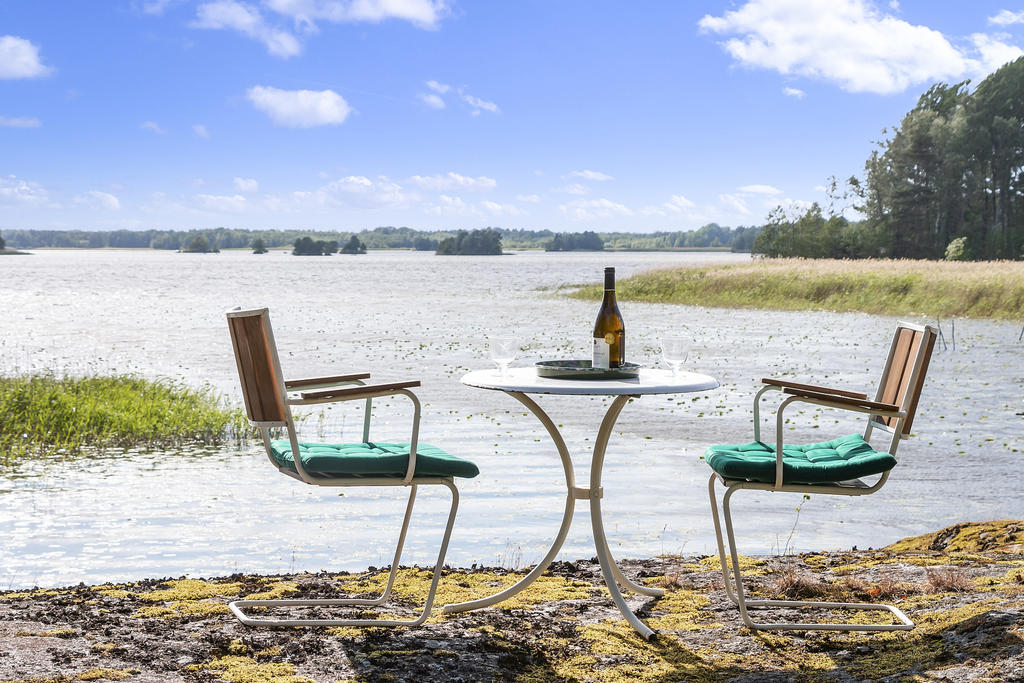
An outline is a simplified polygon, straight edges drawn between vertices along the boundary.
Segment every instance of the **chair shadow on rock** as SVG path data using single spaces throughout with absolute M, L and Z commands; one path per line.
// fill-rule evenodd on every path
M 764 385 L 755 395 L 753 408 L 754 442 L 744 444 L 710 446 L 704 457 L 714 471 L 709 482 L 709 494 L 726 593 L 731 601 L 738 606 L 743 623 L 750 629 L 786 630 L 888 631 L 913 629 L 914 623 L 895 605 L 791 600 L 747 599 L 743 586 L 730 509 L 731 496 L 741 490 L 848 496 L 860 496 L 875 493 L 885 484 L 897 461 L 895 456 L 900 440 L 909 436 L 937 333 L 932 326 L 919 326 L 900 322 L 896 328 L 874 401 L 863 393 L 767 378 L 761 380 Z M 784 409 L 792 403 L 804 403 L 868 415 L 864 434 L 854 434 L 819 443 L 800 445 L 784 444 Z M 751 620 L 750 608 L 809 608 L 889 611 L 900 623 L 761 623 Z M 779 391 L 784 395 L 776 410 L 775 444 L 760 441 L 759 401 L 767 391 Z M 732 570 L 727 560 L 715 490 L 717 480 L 725 487 L 722 504 Z M 888 432 L 891 436 L 886 450 L 876 450 L 869 442 L 874 431 Z M 859 478 L 879 476 L 872 485 Z
M 376 598 L 240 600 L 229 603 L 230 610 L 244 625 L 255 626 L 415 626 L 423 623 L 430 614 L 459 503 L 454 477 L 476 477 L 479 468 L 471 462 L 451 455 L 439 448 L 418 442 L 421 405 L 411 389 L 420 385 L 419 380 L 366 385 L 370 373 L 361 373 L 292 380 L 284 380 L 267 308 L 249 310 L 232 310 L 226 314 L 249 422 L 260 431 L 270 463 L 282 473 L 309 485 L 335 487 L 408 487 L 409 495 L 395 553 L 385 589 Z M 450 489 L 451 504 L 429 591 L 421 614 L 416 619 L 280 619 L 247 615 L 248 608 L 348 606 L 362 608 L 384 605 L 392 592 L 417 492 L 420 485 L 441 486 Z M 326 444 L 299 441 L 290 407 L 352 401 L 365 401 L 362 441 L 358 443 Z M 404 396 L 412 402 L 413 410 L 410 440 L 403 443 L 370 442 L 372 399 L 387 396 Z M 270 432 L 277 427 L 287 431 L 287 439 L 274 440 Z

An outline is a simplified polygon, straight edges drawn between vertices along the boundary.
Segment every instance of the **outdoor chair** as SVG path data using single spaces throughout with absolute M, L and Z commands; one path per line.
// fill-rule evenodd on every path
M 373 598 L 238 600 L 228 606 L 241 623 L 252 626 L 419 626 L 430 614 L 459 502 L 454 477 L 476 477 L 479 468 L 471 462 L 451 455 L 436 447 L 418 442 L 421 405 L 411 389 L 420 385 L 419 380 L 367 385 L 368 372 L 306 379 L 284 380 L 267 308 L 228 311 L 227 318 L 248 419 L 261 433 L 270 462 L 282 473 L 310 485 L 336 487 L 401 486 L 410 488 L 405 513 L 386 587 L 380 595 Z M 435 485 L 449 488 L 452 502 L 423 612 L 413 620 L 357 619 L 290 619 L 258 618 L 246 613 L 247 608 L 330 606 L 380 606 L 390 597 L 396 576 L 418 486 Z M 299 441 L 290 406 L 341 402 L 365 399 L 362 439 L 360 443 L 324 444 Z M 406 443 L 382 443 L 370 441 L 372 399 L 391 395 L 403 395 L 412 401 L 413 411 L 410 440 Z M 288 438 L 275 441 L 271 435 L 272 428 L 285 428 Z
M 730 500 L 735 491 L 746 490 L 828 495 L 859 496 L 878 492 L 897 463 L 895 456 L 900 440 L 909 436 L 937 333 L 932 326 L 923 327 L 900 322 L 896 327 L 875 399 L 869 401 L 866 394 L 774 379 L 761 379 L 765 386 L 756 393 L 753 406 L 754 442 L 744 444 L 711 446 L 704 455 L 713 472 L 708 485 L 721 566 L 728 598 L 738 606 L 743 623 L 753 630 L 800 630 L 881 631 L 913 629 L 914 623 L 894 605 L 793 600 L 747 599 L 743 585 L 730 510 Z M 825 442 L 802 445 L 784 444 L 784 408 L 796 402 L 867 414 L 867 425 L 863 435 L 853 434 Z M 881 624 L 851 623 L 755 623 L 750 617 L 749 608 L 887 609 L 901 623 Z M 760 438 L 759 401 L 767 391 L 781 391 L 783 396 L 776 413 L 775 444 L 764 443 Z M 722 504 L 732 570 L 727 561 L 715 492 L 716 479 L 725 487 Z M 890 434 L 887 450 L 878 451 L 868 442 L 876 429 Z M 872 485 L 859 479 L 881 475 Z

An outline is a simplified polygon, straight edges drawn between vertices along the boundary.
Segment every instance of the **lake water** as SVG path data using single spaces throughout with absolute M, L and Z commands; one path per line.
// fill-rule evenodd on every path
M 509 396 L 461 386 L 459 376 L 486 365 L 486 336 L 516 334 L 527 348 L 517 366 L 541 359 L 585 357 L 597 304 L 558 297 L 557 287 L 600 280 L 603 266 L 614 265 L 621 278 L 643 269 L 687 263 L 724 264 L 749 257 L 714 253 L 519 253 L 502 257 L 437 257 L 428 253 L 376 252 L 357 257 L 293 257 L 284 253 L 199 255 L 146 251 L 39 251 L 35 256 L 0 258 L 0 372 L 134 373 L 204 385 L 241 402 L 223 311 L 237 305 L 270 307 L 285 374 L 294 377 L 369 369 L 377 380 L 422 379 L 422 439 L 477 462 L 482 475 L 459 483 L 462 501 L 447 562 L 529 566 L 543 555 L 560 522 L 565 492 L 558 457 L 538 422 Z M 76 460 L 25 464 L 0 472 L 0 589 L 186 575 L 355 569 L 388 563 L 400 520 L 401 490 L 332 490 L 302 485 L 272 470 L 260 444 L 167 452 L 112 452 Z M 624 303 L 629 359 L 657 366 L 657 337 L 666 332 L 690 334 L 695 342 L 687 367 L 718 377 L 722 388 L 693 395 L 642 398 L 626 406 L 610 443 L 604 477 L 606 524 L 613 552 L 620 557 L 713 553 L 714 539 L 706 493 L 709 470 L 699 457 L 709 444 L 751 440 L 750 401 L 762 376 L 780 376 L 873 391 L 895 319 L 857 314 L 768 312 Z M 862 500 L 815 496 L 797 512 L 798 496 L 742 493 L 735 502 L 739 546 L 745 554 L 876 546 L 958 521 L 1024 517 L 1018 482 L 1022 453 L 1024 375 L 1020 323 L 956 320 L 956 347 L 939 343 L 914 428 L 918 435 L 900 445 L 900 464 L 882 491 Z M 608 401 L 567 397 L 539 397 L 575 452 L 577 481 L 587 481 L 590 446 Z M 441 530 L 447 490 L 421 489 L 405 561 L 429 564 Z M 359 439 L 361 415 L 355 407 L 312 412 L 302 431 L 310 439 Z M 791 412 L 794 439 L 819 440 L 861 430 L 862 422 L 837 413 Z M 580 504 L 561 559 L 594 555 L 586 506 Z M 404 439 L 409 415 L 401 401 L 384 402 L 372 435 Z M 942 321 L 944 337 L 951 342 L 951 321 Z

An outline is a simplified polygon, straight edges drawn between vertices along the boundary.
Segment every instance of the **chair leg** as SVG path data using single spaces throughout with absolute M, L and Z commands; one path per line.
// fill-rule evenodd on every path
M 735 579 L 735 597 L 731 593 L 726 580 L 727 592 L 739 608 L 742 621 L 749 628 L 755 630 L 821 630 L 844 631 L 883 631 L 912 630 L 915 625 L 902 611 L 893 605 L 883 604 L 782 600 L 747 600 L 745 597 L 731 516 L 730 501 L 732 494 L 739 489 L 733 486 L 728 488 L 723 498 L 723 510 L 732 566 L 732 575 Z M 765 607 L 817 608 L 824 609 L 883 610 L 890 612 L 900 623 L 890 624 L 820 623 L 816 622 L 802 623 L 781 622 L 775 623 L 761 623 L 752 621 L 748 613 L 748 608 L 762 608 Z M 711 488 L 712 494 L 712 508 L 715 515 L 716 528 L 721 556 L 723 554 L 721 533 L 713 494 L 714 478 L 712 478 Z M 725 568 L 725 560 L 722 556 L 723 575 L 729 578 Z
M 718 478 L 718 474 L 712 474 L 709 481 L 709 496 L 720 561 L 721 570 L 723 575 L 723 583 L 728 598 L 735 604 L 739 604 L 736 594 L 732 587 L 732 579 L 726 557 L 715 491 L 715 485 Z
M 417 486 L 412 485 L 401 532 L 386 586 L 382 594 L 374 598 L 312 599 L 239 600 L 229 603 L 229 609 L 241 623 L 250 626 L 292 626 L 296 627 L 323 626 L 374 626 L 378 627 L 395 626 L 416 626 L 421 624 L 429 617 L 437 589 L 458 507 L 459 499 L 458 491 L 453 482 L 445 481 L 444 485 L 448 487 L 452 495 L 452 501 L 430 588 L 422 611 L 415 619 L 399 620 L 355 619 L 280 619 L 254 618 L 244 613 L 243 608 L 254 607 L 361 606 L 378 606 L 385 602 L 391 594 L 412 512 Z

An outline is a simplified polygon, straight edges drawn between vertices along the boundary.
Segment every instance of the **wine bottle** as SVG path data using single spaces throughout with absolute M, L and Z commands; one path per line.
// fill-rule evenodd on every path
M 593 338 L 593 358 L 592 367 L 597 368 L 619 368 L 625 361 L 625 332 L 624 323 L 616 301 L 615 290 L 615 267 L 605 267 L 605 283 L 603 300 L 594 327 Z

